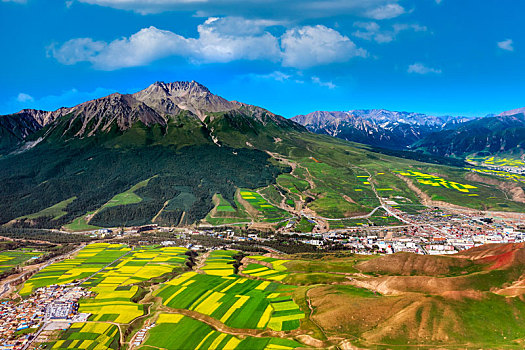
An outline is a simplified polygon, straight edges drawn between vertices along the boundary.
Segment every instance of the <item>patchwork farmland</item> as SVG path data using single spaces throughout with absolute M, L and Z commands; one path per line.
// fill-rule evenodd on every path
M 235 266 L 240 252 L 232 250 L 214 250 L 203 256 L 205 260 L 200 270 L 192 271 L 185 265 L 189 257 L 186 248 L 176 247 L 141 246 L 132 248 L 121 244 L 95 243 L 85 247 L 72 258 L 50 265 L 29 279 L 19 292 L 25 297 L 38 287 L 59 284 L 80 286 L 92 292 L 91 297 L 80 299 L 78 312 L 90 315 L 86 322 L 74 322 L 69 329 L 58 334 L 50 343 L 54 349 L 118 349 L 122 341 L 133 337 L 143 321 L 153 325 L 146 331 L 144 341 L 139 345 L 143 349 L 178 349 L 182 348 L 209 349 L 291 349 L 305 346 L 287 334 L 299 329 L 306 314 L 294 300 L 297 286 L 275 283 L 287 276 L 284 265 L 288 261 L 261 256 L 253 256 L 253 260 L 274 266 L 276 270 L 268 280 L 263 278 L 237 275 Z M 221 329 L 225 327 L 246 334 L 241 336 Z M 211 321 L 203 322 L 202 317 L 209 317 Z
M 0 273 L 8 270 L 14 267 L 21 265 L 25 263 L 30 259 L 39 257 L 43 253 L 33 251 L 31 250 L 27 251 L 23 250 L 14 250 L 8 251 L 0 252 Z

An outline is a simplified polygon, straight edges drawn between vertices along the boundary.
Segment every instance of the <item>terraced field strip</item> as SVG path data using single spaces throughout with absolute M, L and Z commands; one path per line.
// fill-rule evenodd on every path
M 23 296 L 28 295 L 35 289 L 41 287 L 56 284 L 65 284 L 85 279 L 105 266 L 130 251 L 130 248 L 120 244 L 96 243 L 87 246 L 78 252 L 76 256 L 48 266 L 30 278 L 24 285 L 19 294 Z
M 243 274 L 245 274 L 254 277 L 275 281 L 283 281 L 289 274 L 286 267 L 283 265 L 290 260 L 285 260 L 262 256 L 249 256 L 249 258 L 254 260 L 263 262 L 265 264 L 255 263 L 251 263 L 242 270 Z M 271 268 L 267 266 L 270 264 Z
M 52 346 L 53 349 L 90 349 L 119 349 L 119 328 L 116 326 L 109 323 L 73 323 L 69 329 L 61 334 L 56 342 Z
M 41 252 L 22 250 L 14 250 L 8 251 L 0 252 L 0 272 L 2 272 L 24 263 L 33 258 L 40 257 L 43 253 Z
M 147 339 L 144 344 L 140 349 L 157 349 L 159 348 L 171 350 L 186 349 L 193 349 L 197 350 L 206 349 L 245 349 L 256 350 L 260 349 L 279 350 L 277 349 L 286 350 L 304 346 L 294 340 L 268 337 L 253 337 L 247 336 L 242 339 L 233 335 L 221 332 L 214 329 L 208 325 L 202 322 L 186 316 L 178 314 L 173 314 L 161 313 L 155 323 L 155 327 L 149 330 Z
M 232 276 L 216 276 L 188 272 L 164 284 L 154 295 L 162 298 L 162 303 L 170 308 L 192 310 L 211 317 L 232 328 L 259 329 L 269 328 L 276 331 L 297 329 L 304 314 L 290 296 L 295 287 L 268 281 L 262 281 Z
M 255 209 L 258 213 L 258 217 L 259 221 L 268 222 L 278 222 L 284 219 L 289 216 L 287 212 L 281 209 L 274 206 L 264 199 L 260 194 L 255 191 L 245 189 L 241 189 L 240 194 L 242 199 Z
M 188 249 L 177 247 L 142 247 L 133 251 L 108 268 L 92 277 L 89 281 L 83 284 L 98 295 L 92 299 L 85 299 L 81 301 L 79 311 L 91 313 L 90 321 L 106 321 L 125 324 L 144 314 L 143 305 L 130 301 L 139 291 L 137 284 L 171 272 L 177 267 L 181 268 L 186 260 L 185 253 Z
M 235 271 L 233 264 L 236 260 L 232 257 L 240 252 L 236 251 L 226 250 L 216 250 L 211 252 L 210 253 L 205 261 L 205 265 L 200 269 L 206 273 L 206 274 L 218 276 L 233 276 Z
M 236 201 L 237 208 L 234 208 L 227 200 L 223 198 L 221 194 L 215 194 L 213 198 L 213 202 L 215 203 L 215 207 L 208 214 L 205 219 L 207 222 L 215 226 L 220 225 L 232 224 L 241 223 L 250 223 L 252 219 L 248 218 L 248 214 L 244 211 L 241 204 Z

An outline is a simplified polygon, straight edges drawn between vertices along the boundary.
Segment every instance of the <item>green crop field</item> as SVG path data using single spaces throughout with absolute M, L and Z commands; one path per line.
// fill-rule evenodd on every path
M 64 284 L 84 279 L 88 277 L 116 259 L 117 259 L 131 250 L 127 247 L 119 244 L 96 243 L 88 245 L 77 254 L 74 258 L 65 260 L 51 265 L 45 268 L 30 278 L 24 285 L 20 292 L 20 295 L 29 295 L 34 289 L 55 284 Z
M 0 253 L 0 272 L 3 272 L 12 268 L 16 266 L 24 264 L 27 261 L 33 258 L 38 257 L 43 254 L 41 252 L 19 249 L 21 250 L 4 251 Z
M 259 212 L 258 219 L 265 222 L 277 222 L 282 220 L 289 216 L 287 212 L 281 209 L 276 207 L 269 203 L 257 192 L 245 189 L 241 189 L 240 196 L 241 194 L 242 199 Z
M 236 261 L 231 257 L 240 252 L 237 251 L 225 250 L 216 250 L 211 252 L 206 260 L 206 265 L 201 269 L 210 275 L 223 276 L 230 276 L 234 274 L 234 268 L 233 263 Z
M 178 314 L 171 314 L 161 313 L 156 321 L 156 325 L 149 332 L 148 338 L 141 349 L 161 348 L 169 350 L 188 349 L 200 350 L 213 349 L 221 350 L 246 349 L 262 349 L 275 350 L 280 349 L 284 350 L 302 347 L 302 344 L 292 340 L 287 339 L 260 337 L 262 338 L 248 337 L 239 338 L 229 334 L 218 332 L 203 322 Z
M 125 192 L 120 193 L 116 195 L 96 211 L 89 212 L 82 216 L 76 218 L 70 223 L 64 227 L 72 231 L 83 231 L 99 229 L 99 226 L 91 225 L 88 222 L 87 217 L 91 217 L 103 209 L 108 208 L 124 205 L 134 204 L 142 202 L 143 199 L 134 192 L 148 185 L 151 178 L 140 182 L 133 186 Z
M 139 189 L 144 187 L 148 184 L 151 179 L 152 178 L 145 180 L 138 183 L 126 191 L 116 195 L 109 201 L 103 205 L 101 209 L 106 208 L 122 205 L 127 205 L 129 204 L 140 203 L 143 199 L 134 192 Z
M 267 281 L 260 281 L 237 277 L 226 277 L 198 274 L 194 272 L 188 272 L 166 283 L 156 294 L 163 299 L 163 304 L 169 307 L 193 310 L 212 317 L 231 327 L 259 329 L 269 328 L 275 330 L 291 330 L 299 327 L 299 320 L 303 318 L 304 314 L 288 295 L 295 287 L 282 285 Z
M 235 223 L 250 223 L 251 221 L 246 212 L 240 203 L 236 199 L 235 202 L 236 208 L 232 206 L 232 204 L 223 198 L 222 194 L 215 194 L 213 197 L 213 201 L 215 205 L 213 209 L 206 215 L 205 221 L 213 225 L 219 225 Z
M 99 349 L 119 349 L 119 330 L 117 326 L 107 323 L 73 323 L 69 329 L 61 334 L 58 339 L 52 346 L 53 349 L 86 349 L 90 350 Z
M 143 314 L 143 306 L 130 301 L 139 290 L 137 284 L 170 273 L 175 269 L 180 268 L 186 260 L 186 248 L 170 247 L 161 248 L 149 247 L 141 247 L 132 251 L 116 263 L 97 274 L 83 284 L 96 294 L 94 298 L 81 300 L 79 311 L 93 314 L 89 320 L 98 321 L 109 321 L 119 323 L 128 323 Z

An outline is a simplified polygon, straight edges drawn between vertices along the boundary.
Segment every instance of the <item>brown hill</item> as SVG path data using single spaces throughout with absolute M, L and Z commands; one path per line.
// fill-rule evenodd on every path
M 386 275 L 391 275 L 412 276 L 417 275 L 434 276 L 451 275 L 461 273 L 466 273 L 473 270 L 481 270 L 481 265 L 466 257 L 461 257 L 420 255 L 402 252 L 391 255 L 387 255 L 379 258 L 366 261 L 355 266 L 362 272 L 366 273 Z

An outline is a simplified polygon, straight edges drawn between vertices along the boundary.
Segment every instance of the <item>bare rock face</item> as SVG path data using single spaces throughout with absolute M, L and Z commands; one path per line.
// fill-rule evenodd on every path
M 304 126 L 311 131 L 325 134 L 351 141 L 380 146 L 385 146 L 393 148 L 404 148 L 419 140 L 429 133 L 451 128 L 467 119 L 461 117 L 439 116 L 429 116 L 421 113 L 399 112 L 377 109 L 367 110 L 333 111 L 318 111 L 303 115 L 298 115 L 291 119 Z
M 206 118 L 210 116 L 210 121 L 217 117 L 212 113 L 227 112 L 232 120 L 241 120 L 248 124 L 258 122 L 264 125 L 271 123 L 281 127 L 291 127 L 299 130 L 305 130 L 301 126 L 293 122 L 259 107 L 225 99 L 212 93 L 204 86 L 194 81 L 189 82 L 180 81 L 171 83 L 156 82 L 145 89 L 133 94 L 123 94 L 115 93 L 108 96 L 86 102 L 70 108 L 61 108 L 52 112 L 30 109 L 26 109 L 14 114 L 0 117 L 0 132 L 10 134 L 16 131 L 16 138 L 10 143 L 18 143 L 44 127 L 53 123 L 62 117 L 67 117 L 68 133 L 77 137 L 88 137 L 100 132 L 108 132 L 111 128 L 116 126 L 121 131 L 127 130 L 139 121 L 148 126 L 157 124 L 166 125 L 171 117 L 176 116 L 184 111 L 204 125 Z
M 521 108 L 520 108 L 507 111 L 501 113 L 499 116 L 510 116 L 520 114 L 525 114 L 525 107 Z
M 72 108 L 63 107 L 55 111 L 48 111 L 29 109 L 24 109 L 19 112 L 14 114 L 24 119 L 32 119 L 35 123 L 41 127 L 43 127 L 51 123 L 60 117 L 67 114 Z
M 131 95 L 124 95 L 116 93 L 106 97 L 86 102 L 72 108 L 70 112 L 74 115 L 74 119 L 80 118 L 82 123 L 82 128 L 77 132 L 76 136 L 90 136 L 99 131 L 107 131 L 110 127 L 116 123 L 120 130 L 125 130 L 130 128 L 135 122 L 140 121 L 149 126 L 156 124 L 166 125 L 166 120 L 155 111 L 144 103 L 136 99 Z
M 176 114 L 182 110 L 187 110 L 198 116 L 201 121 L 206 117 L 206 112 L 220 112 L 234 110 L 241 106 L 237 103 L 228 101 L 221 97 L 213 94 L 204 86 L 194 81 L 190 82 L 175 82 L 171 83 L 157 82 L 151 85 L 147 88 L 132 95 L 136 99 L 145 103 L 160 113 L 166 115 L 171 115 Z

